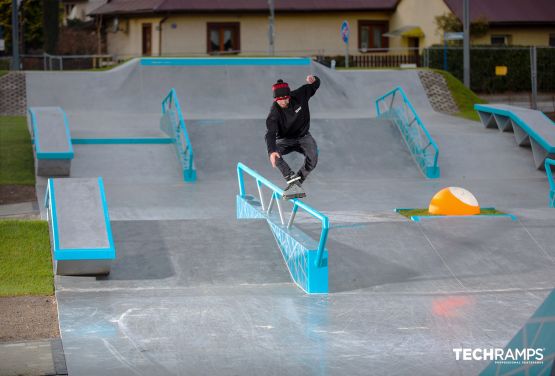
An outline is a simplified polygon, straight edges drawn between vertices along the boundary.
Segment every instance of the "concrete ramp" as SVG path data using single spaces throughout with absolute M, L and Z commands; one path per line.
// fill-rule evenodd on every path
M 318 166 L 311 178 L 323 181 L 343 179 L 356 180 L 390 178 L 420 178 L 419 171 L 414 167 L 412 159 L 395 128 L 390 122 L 367 118 L 369 119 L 316 119 L 311 121 L 311 132 L 317 141 L 319 152 Z M 249 166 L 266 176 L 270 176 L 281 185 L 282 178 L 278 171 L 270 166 L 264 139 L 266 131 L 265 119 L 221 120 L 217 121 L 195 120 L 189 122 L 188 126 L 196 152 L 196 163 L 200 179 L 211 179 L 234 178 L 236 164 L 241 161 L 248 161 Z M 296 152 L 283 157 L 295 168 L 300 168 L 304 158 Z
M 331 70 L 315 62 L 294 66 L 273 65 L 262 66 L 244 65 L 222 66 L 143 66 L 140 59 L 136 59 L 107 72 L 66 73 L 28 72 L 26 80 L 29 106 L 59 105 L 69 112 L 96 111 L 127 113 L 159 113 L 159 102 L 173 86 L 180 99 L 186 119 L 203 119 L 258 118 L 267 114 L 272 100 L 271 87 L 279 77 L 289 83 L 293 89 L 306 83 L 305 79 L 308 74 L 321 76 L 323 83 L 317 100 L 311 101 L 315 117 L 358 117 L 375 115 L 373 100 L 397 86 L 403 86 L 415 107 L 432 110 L 416 70 L 401 71 L 377 70 L 361 72 L 344 72 Z

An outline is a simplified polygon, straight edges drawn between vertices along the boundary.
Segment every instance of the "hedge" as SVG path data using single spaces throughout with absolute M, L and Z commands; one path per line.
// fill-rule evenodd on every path
M 492 47 L 471 48 L 470 55 L 471 79 L 471 89 L 476 92 L 488 93 L 531 91 L 530 51 L 529 47 L 508 47 L 504 48 Z M 538 91 L 549 92 L 555 91 L 555 48 L 537 48 L 537 73 Z M 463 48 L 449 48 L 447 53 L 448 71 L 462 81 L 463 77 Z M 443 48 L 428 48 L 429 64 L 430 68 L 444 69 L 444 53 Z M 495 76 L 495 66 L 507 66 L 508 72 L 506 76 Z

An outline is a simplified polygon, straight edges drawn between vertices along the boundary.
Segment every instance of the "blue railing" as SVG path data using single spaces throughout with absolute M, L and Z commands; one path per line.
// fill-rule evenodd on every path
M 259 193 L 262 210 L 268 213 L 271 213 L 274 203 L 277 203 L 280 218 L 282 225 L 285 225 L 283 211 L 280 202 L 283 195 L 283 190 L 281 189 L 254 170 L 248 167 L 242 163 L 238 163 L 237 170 L 240 196 L 245 198 L 246 194 L 243 173 L 246 173 L 255 179 Z M 315 262 L 315 266 L 319 267 L 323 265 L 322 261 L 329 229 L 329 218 L 298 199 L 292 199 L 293 206 L 289 220 L 287 224 L 287 228 L 291 228 L 298 210 L 300 208 L 321 222 L 322 228 Z M 272 191 L 270 202 L 265 207 L 264 199 L 261 188 L 265 186 Z
M 439 178 L 440 174 L 440 169 L 438 165 L 439 148 L 424 125 L 401 87 L 397 88 L 378 98 L 375 102 L 378 119 L 379 118 L 387 119 L 393 121 L 401 133 L 408 147 L 410 152 L 424 175 L 428 178 Z
M 194 163 L 194 154 L 191 142 L 187 130 L 186 125 L 175 89 L 173 87 L 162 102 L 162 109 L 161 128 L 171 135 L 175 140 L 178 158 L 182 166 L 184 180 L 188 182 L 194 182 L 196 179 L 196 171 Z
M 555 167 L 555 160 L 547 158 L 546 160 L 545 158 L 545 168 L 548 180 L 550 186 L 549 201 L 549 206 L 553 208 L 555 208 L 555 181 L 554 179 L 552 167 Z

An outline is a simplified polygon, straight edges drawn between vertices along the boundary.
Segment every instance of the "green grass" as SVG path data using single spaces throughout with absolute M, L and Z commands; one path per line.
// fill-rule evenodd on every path
M 48 228 L 48 223 L 44 221 L 16 220 L 0 220 L 0 266 L 0 296 L 41 295 L 53 295 L 54 291 L 53 276 Z
M 488 102 L 480 98 L 471 90 L 465 87 L 464 84 L 450 73 L 439 69 L 429 69 L 435 72 L 442 75 L 445 79 L 452 96 L 459 109 L 459 112 L 454 114 L 456 116 L 475 121 L 480 121 L 479 117 L 473 107 L 477 103 L 486 103 Z M 384 69 L 382 68 L 351 67 L 348 68 L 342 67 L 337 67 L 336 70 L 361 70 Z M 408 70 L 401 68 L 386 68 L 389 70 Z M 426 68 L 417 68 L 420 69 L 428 69 Z
M 20 116 L 0 116 L 0 185 L 35 185 L 34 163 L 31 140 L 26 122 L 26 117 Z
M 464 84 L 448 72 L 436 69 L 432 69 L 433 71 L 442 75 L 445 79 L 452 96 L 460 111 L 454 115 L 470 120 L 480 121 L 479 117 L 473 106 L 477 103 L 487 103 L 486 101 L 480 98 L 471 90 L 465 87 Z
M 413 216 L 434 216 L 436 215 L 432 214 L 429 213 L 427 208 L 424 208 L 420 209 L 403 209 L 398 211 L 399 213 L 400 214 L 408 218 L 410 218 Z M 492 208 L 487 208 L 485 209 L 481 209 L 479 214 L 477 215 L 498 215 L 507 214 L 505 213 Z
M 9 72 L 6 70 L 0 70 L 0 77 L 1 77 Z

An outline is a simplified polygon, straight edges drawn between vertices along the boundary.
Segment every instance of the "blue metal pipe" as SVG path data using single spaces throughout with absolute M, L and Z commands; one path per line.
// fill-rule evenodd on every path
M 377 98 L 375 102 L 378 116 L 381 114 L 379 106 L 379 102 L 384 102 L 387 97 L 396 95 L 397 91 L 401 94 L 404 104 L 408 107 L 417 123 L 419 127 L 425 135 L 435 152 L 434 155 L 434 161 L 433 166 L 436 170 L 438 165 L 439 150 L 438 146 L 431 136 L 428 130 L 427 130 L 407 96 L 402 87 L 397 87 L 385 94 Z
M 183 166 L 186 171 L 184 171 L 184 176 L 193 175 L 197 175 L 194 171 L 194 153 L 191 141 L 189 137 L 188 133 L 179 101 L 176 92 L 174 88 L 172 88 L 166 97 L 162 101 L 162 114 L 164 115 L 171 106 L 173 100 L 173 104 L 177 115 L 177 120 L 178 134 L 181 133 L 185 139 L 186 147 L 183 151 L 184 155 L 181 157 L 185 159 L 188 155 L 188 166 Z M 180 142 L 180 140 L 176 140 L 176 142 Z M 193 177 L 190 181 L 194 181 Z M 187 177 L 184 178 L 187 180 Z
M 317 267 L 322 266 L 322 260 L 329 229 L 329 218 L 298 199 L 293 199 L 293 211 L 297 212 L 297 208 L 301 208 L 309 214 L 322 222 L 322 230 L 317 253 L 317 257 L 315 263 Z M 257 183 L 261 183 L 273 191 L 272 195 L 278 199 L 283 195 L 283 190 L 278 187 L 259 173 L 240 162 L 239 162 L 237 166 L 239 189 L 241 197 L 244 197 L 245 191 L 243 173 L 244 172 L 250 175 L 257 180 Z
M 555 181 L 553 176 L 552 167 L 555 167 L 555 160 L 553 159 L 546 158 L 545 161 L 545 167 L 546 173 L 550 187 L 550 199 L 549 206 L 551 207 L 555 207 Z

